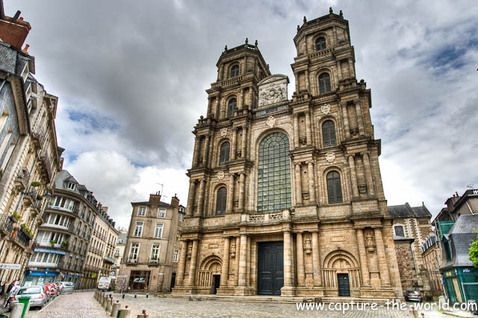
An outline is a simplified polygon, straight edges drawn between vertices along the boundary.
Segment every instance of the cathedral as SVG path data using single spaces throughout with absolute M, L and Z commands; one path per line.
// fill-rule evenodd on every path
M 288 99 L 288 76 L 272 74 L 257 45 L 247 43 L 223 51 L 217 63 L 217 79 L 207 91 L 207 116 L 201 116 L 194 128 L 195 141 L 192 167 L 187 171 L 190 179 L 187 210 L 180 237 L 181 250 L 173 294 L 264 295 L 318 297 L 345 297 L 384 299 L 402 297 L 402 292 L 392 232 L 392 224 L 383 190 L 378 159 L 381 149 L 380 139 L 375 139 L 370 113 L 371 93 L 364 81 L 356 79 L 354 49 L 351 44 L 348 21 L 330 9 L 329 14 L 309 21 L 305 17 L 293 40 L 297 54 L 292 65 L 295 83 L 292 99 Z

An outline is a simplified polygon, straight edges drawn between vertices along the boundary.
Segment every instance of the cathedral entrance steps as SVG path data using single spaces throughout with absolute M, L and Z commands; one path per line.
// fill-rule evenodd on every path
M 383 298 L 368 298 L 346 297 L 318 297 L 274 296 L 232 296 L 210 295 L 171 295 L 168 297 L 177 298 L 187 298 L 191 301 L 228 301 L 233 302 L 256 303 L 287 303 L 294 304 L 300 302 L 311 302 L 334 303 L 351 303 L 352 301 L 355 303 L 371 303 L 384 304 L 391 299 Z

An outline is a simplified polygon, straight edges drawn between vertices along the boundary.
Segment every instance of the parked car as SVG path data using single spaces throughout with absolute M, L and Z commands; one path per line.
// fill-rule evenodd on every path
M 406 291 L 404 296 L 406 301 L 412 301 L 421 302 L 423 298 L 421 293 L 420 292 L 420 291 L 413 290 L 409 290 L 407 291 Z
M 53 297 L 58 295 L 58 291 L 56 285 L 52 283 L 46 283 L 43 285 L 43 289 L 45 292 L 49 297 Z
M 30 298 L 30 307 L 42 307 L 46 304 L 48 300 L 48 296 L 47 295 L 42 287 L 43 286 L 31 286 L 27 287 L 21 287 L 14 299 L 13 302 L 19 302 L 19 300 L 26 297 Z
M 75 287 L 73 282 L 63 281 L 65 282 L 60 282 L 61 289 L 62 293 L 71 293 L 73 292 Z

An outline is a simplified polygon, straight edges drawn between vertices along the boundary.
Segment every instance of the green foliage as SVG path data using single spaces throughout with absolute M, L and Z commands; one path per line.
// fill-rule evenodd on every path
M 470 260 L 474 265 L 476 267 L 478 267 L 478 233 L 476 233 L 476 235 L 475 239 L 471 242 L 468 252 Z
M 14 212 L 13 212 L 11 216 L 14 220 L 18 221 L 21 217 L 19 213 L 16 211 Z
M 31 182 L 31 184 L 32 187 L 37 187 L 41 186 L 41 183 L 38 181 L 35 181 Z
M 25 233 L 31 238 L 33 238 L 33 234 L 32 230 L 25 224 L 23 222 L 20 226 L 24 233 Z

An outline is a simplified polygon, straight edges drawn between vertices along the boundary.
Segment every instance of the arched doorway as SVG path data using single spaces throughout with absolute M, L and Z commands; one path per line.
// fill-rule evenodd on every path
M 337 292 L 337 296 L 341 296 L 346 297 L 351 296 L 351 290 L 360 287 L 359 278 L 359 266 L 357 261 L 353 255 L 346 251 L 342 250 L 337 250 L 328 254 L 324 261 L 324 265 L 322 270 L 325 287 L 330 290 L 334 290 Z
M 210 289 L 210 294 L 216 294 L 217 290 L 220 286 L 220 279 L 222 264 L 221 258 L 215 255 L 212 255 L 207 257 L 202 261 L 198 275 L 198 280 L 197 285 L 201 288 L 205 287 Z

